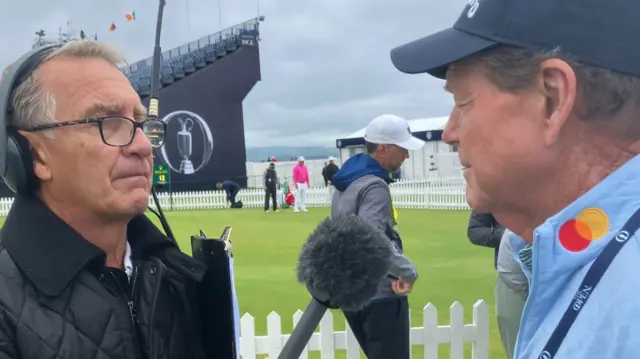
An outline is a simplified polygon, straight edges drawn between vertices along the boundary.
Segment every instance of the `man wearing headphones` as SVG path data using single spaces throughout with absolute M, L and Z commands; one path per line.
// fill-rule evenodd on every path
M 509 235 L 512 255 L 519 263 L 530 284 L 513 357 L 517 359 L 605 359 L 640 358 L 640 334 L 635 330 L 640 318 L 640 278 L 636 269 L 640 260 L 640 50 L 638 45 L 640 1 L 622 0 L 471 0 L 453 26 L 392 50 L 390 59 L 404 73 L 426 73 L 446 81 L 446 88 L 452 95 L 455 104 L 442 136 L 444 141 L 457 147 L 467 185 L 466 198 L 473 210 L 493 214 L 498 222 L 514 233 Z
M 152 141 L 162 141 L 165 127 L 159 120 L 145 120 L 145 108 L 126 77 L 116 66 L 125 61 L 119 50 L 103 43 L 81 40 L 34 50 L 11 65 L 0 81 L 0 171 L 7 185 L 17 193 L 0 235 L 0 358 L 40 359 L 45 358 L 173 359 L 204 358 L 199 302 L 194 293 L 204 273 L 203 265 L 180 252 L 179 248 L 159 231 L 145 215 L 152 182 Z

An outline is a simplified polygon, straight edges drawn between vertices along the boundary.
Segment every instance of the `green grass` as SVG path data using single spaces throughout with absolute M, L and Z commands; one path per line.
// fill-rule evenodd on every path
M 309 300 L 309 294 L 295 281 L 295 265 L 300 247 L 316 225 L 329 214 L 328 208 L 311 208 L 308 213 L 294 213 L 290 210 L 266 213 L 258 209 L 176 212 L 167 212 L 170 224 L 184 251 L 190 252 L 189 238 L 202 228 L 209 236 L 218 236 L 225 226 L 233 226 L 232 236 L 234 251 L 236 284 L 241 314 L 249 313 L 256 319 L 256 335 L 266 335 L 266 316 L 273 310 L 282 316 L 282 331 L 289 334 L 292 329 L 292 317 L 296 310 L 305 308 Z M 431 301 L 439 310 L 439 321 L 441 325 L 449 324 L 449 306 L 455 301 L 459 301 L 465 309 L 465 322 L 470 323 L 472 319 L 472 306 L 479 299 L 484 299 L 490 306 L 491 316 L 490 359 L 506 358 L 498 333 L 494 315 L 493 287 L 496 275 L 493 265 L 493 250 L 470 245 L 466 235 L 468 212 L 455 212 L 399 209 L 399 229 L 407 255 L 416 263 L 421 277 L 409 298 L 413 326 L 422 326 L 422 308 Z M 335 313 L 335 330 L 344 330 L 344 320 L 341 314 Z M 448 345 L 441 345 L 440 358 L 449 358 Z M 413 347 L 413 358 L 423 358 L 421 347 Z M 464 356 L 470 358 L 470 343 Z M 345 359 L 344 353 L 338 353 L 337 359 Z M 310 358 L 320 358 L 315 352 Z

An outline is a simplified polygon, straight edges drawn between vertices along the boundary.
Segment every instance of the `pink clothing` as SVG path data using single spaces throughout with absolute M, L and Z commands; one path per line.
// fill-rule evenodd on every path
M 293 178 L 294 184 L 302 183 L 306 183 L 309 187 L 310 183 L 309 182 L 309 177 L 307 167 L 304 165 L 298 164 L 294 167 L 293 172 Z

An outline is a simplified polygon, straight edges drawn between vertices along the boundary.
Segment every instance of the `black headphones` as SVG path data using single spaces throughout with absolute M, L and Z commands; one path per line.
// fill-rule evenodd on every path
M 32 50 L 10 65 L 0 80 L 0 175 L 4 180 L 5 184 L 15 193 L 26 195 L 33 194 L 38 187 L 39 182 L 33 171 L 33 160 L 29 142 L 25 137 L 19 134 L 18 129 L 12 125 L 13 110 L 11 99 L 13 91 L 30 76 L 49 54 L 63 45 L 61 44 L 53 44 Z

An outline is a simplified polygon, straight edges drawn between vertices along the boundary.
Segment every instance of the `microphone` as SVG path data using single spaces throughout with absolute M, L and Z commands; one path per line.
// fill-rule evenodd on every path
M 380 283 L 387 274 L 391 266 L 392 244 L 385 236 L 360 217 L 349 215 L 325 220 L 319 224 L 303 246 L 299 256 L 297 267 L 297 281 L 304 284 L 313 297 L 277 359 L 298 359 L 328 308 L 349 311 L 357 311 L 364 308 L 376 294 Z

